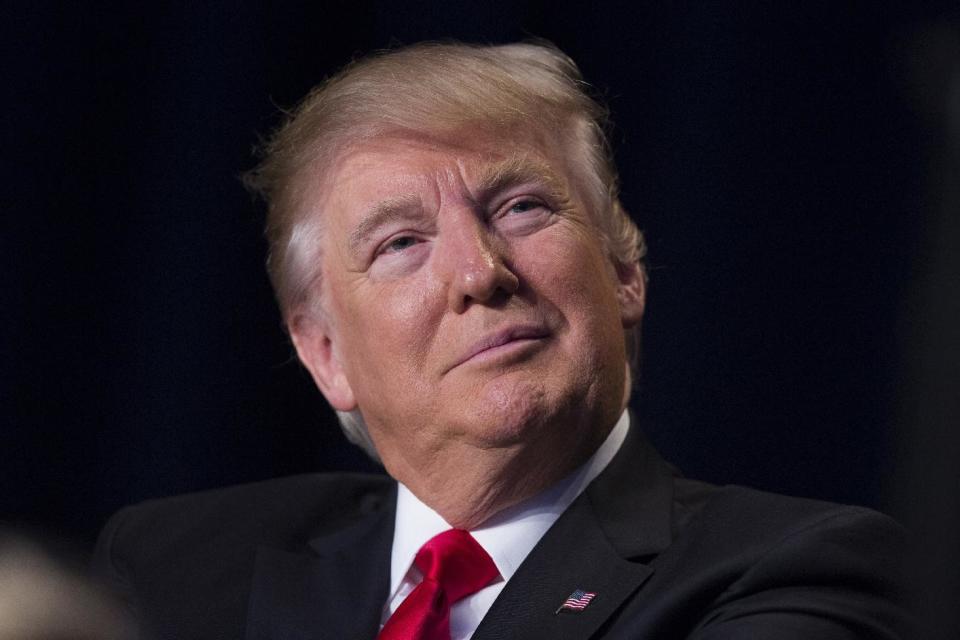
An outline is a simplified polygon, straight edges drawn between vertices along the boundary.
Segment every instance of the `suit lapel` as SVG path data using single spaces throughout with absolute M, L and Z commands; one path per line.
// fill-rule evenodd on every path
M 362 506 L 360 517 L 333 531 L 313 538 L 308 547 L 297 552 L 264 547 L 258 549 L 248 615 L 247 640 L 368 640 L 377 635 L 383 605 L 388 595 L 391 547 L 393 534 L 396 497 L 396 485 L 390 491 Z
M 550 638 L 560 640 L 589 638 L 643 582 L 653 572 L 647 565 L 628 562 L 618 555 L 598 526 L 587 502 L 578 500 L 549 531 L 507 584 L 473 636 L 474 640 Z M 576 588 L 597 594 L 586 608 L 579 612 L 555 611 Z
M 473 636 L 474 640 L 537 639 L 584 640 L 594 635 L 641 586 L 654 571 L 645 561 L 668 546 L 671 539 L 671 521 L 673 473 L 647 442 L 637 427 L 633 426 L 619 452 L 604 471 L 555 523 L 509 581 Z M 596 593 L 594 598 L 583 611 L 555 611 L 575 589 Z

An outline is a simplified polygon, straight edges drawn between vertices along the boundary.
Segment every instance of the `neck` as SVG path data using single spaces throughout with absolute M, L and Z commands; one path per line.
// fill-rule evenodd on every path
M 598 423 L 604 427 L 566 431 L 582 433 L 576 441 L 554 437 L 560 429 L 546 429 L 543 441 L 502 447 L 480 449 L 457 443 L 439 448 L 428 457 L 416 456 L 416 461 L 399 456 L 385 456 L 384 462 L 389 473 L 455 528 L 473 530 L 500 512 L 544 491 L 587 461 L 605 440 L 616 421 L 615 417 Z

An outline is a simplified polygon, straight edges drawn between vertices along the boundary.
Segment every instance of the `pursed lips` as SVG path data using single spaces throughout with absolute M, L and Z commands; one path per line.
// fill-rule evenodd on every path
M 547 328 L 539 324 L 519 324 L 505 327 L 500 329 L 485 336 L 473 344 L 450 368 L 451 369 L 499 348 L 517 342 L 523 342 L 547 338 L 551 334 Z

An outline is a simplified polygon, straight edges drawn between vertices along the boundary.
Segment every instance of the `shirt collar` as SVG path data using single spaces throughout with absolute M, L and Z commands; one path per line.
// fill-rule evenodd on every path
M 504 581 L 509 580 L 532 549 L 551 526 L 597 475 L 603 471 L 622 445 L 629 428 L 629 416 L 626 409 L 603 443 L 583 465 L 545 491 L 499 513 L 470 533 L 492 558 Z M 394 537 L 391 560 L 391 578 L 390 595 L 395 594 L 406 576 L 420 547 L 434 536 L 451 528 L 441 516 L 421 501 L 403 484 L 399 484 Z

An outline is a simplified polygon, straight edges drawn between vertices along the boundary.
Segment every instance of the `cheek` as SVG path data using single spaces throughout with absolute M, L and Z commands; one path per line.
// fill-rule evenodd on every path
M 584 322 L 606 325 L 609 313 L 619 313 L 616 297 L 615 277 L 612 267 L 604 257 L 597 241 L 590 238 L 584 239 L 562 235 L 552 241 L 540 242 L 533 246 L 523 248 L 523 254 L 528 256 L 524 268 L 533 289 L 546 297 L 570 319 L 582 317 Z
M 430 329 L 434 320 L 436 305 L 431 303 L 434 292 L 426 285 L 411 285 L 405 286 L 378 287 L 365 285 L 355 291 L 350 303 L 340 316 L 348 323 L 343 334 L 349 336 L 345 353 L 348 359 L 351 353 L 358 354 L 357 361 L 369 364 L 356 367 L 366 376 L 372 375 L 389 380 L 392 372 L 415 370 L 424 359 L 424 355 L 433 335 Z
M 526 254 L 531 257 L 526 263 L 525 271 L 529 276 L 532 290 L 563 317 L 566 327 L 567 339 L 563 341 L 565 350 L 580 374 L 589 377 L 625 359 L 623 331 L 613 269 L 603 255 L 598 242 L 562 236 L 537 247 L 530 247 Z

